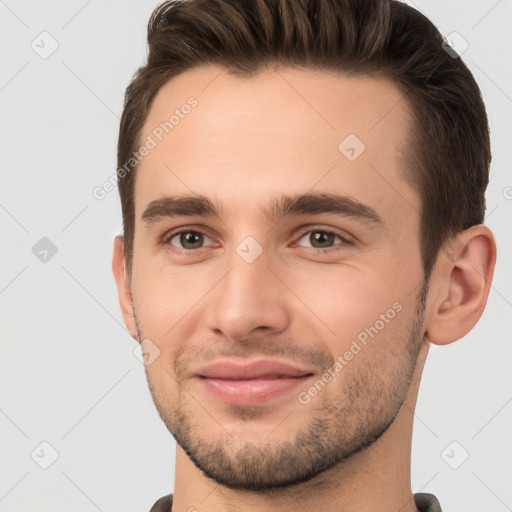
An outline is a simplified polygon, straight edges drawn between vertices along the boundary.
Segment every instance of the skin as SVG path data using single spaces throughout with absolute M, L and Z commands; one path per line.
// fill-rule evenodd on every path
M 486 305 L 497 252 L 492 232 L 482 224 L 461 232 L 440 255 L 422 303 L 423 275 L 418 242 L 420 199 L 403 178 L 410 114 L 399 90 L 388 80 L 366 76 L 350 77 L 322 71 L 272 68 L 251 79 L 236 78 L 216 66 L 202 66 L 181 74 L 160 88 L 141 134 L 141 141 L 193 95 L 199 104 L 139 163 L 135 188 L 136 217 L 132 276 L 127 275 L 122 237 L 114 238 L 113 270 L 125 323 L 135 340 L 149 339 L 161 352 L 145 369 L 151 393 L 163 421 L 178 441 L 173 511 L 286 511 L 319 510 L 416 512 L 410 482 L 412 424 L 420 380 L 430 343 L 449 344 L 472 330 Z M 211 395 L 194 373 L 203 365 L 225 357 L 243 361 L 265 358 L 291 362 L 314 373 L 306 385 L 254 406 L 229 406 Z M 374 208 L 385 223 L 382 229 L 328 213 L 292 216 L 271 223 L 261 212 L 271 197 L 310 192 L 343 193 Z M 223 207 L 223 219 L 182 216 L 146 225 L 140 217 L 148 204 L 157 198 L 180 193 L 202 194 Z M 309 389 L 361 333 L 397 302 L 402 308 L 307 405 L 299 402 L 298 393 Z M 182 226 L 206 234 L 191 256 L 170 252 L 171 242 L 177 250 L 194 247 L 168 233 Z M 338 149 L 340 142 L 353 132 L 367 148 L 351 163 Z M 319 251 L 311 232 L 339 230 L 355 243 L 351 245 L 334 236 L 326 254 Z M 250 264 L 235 249 L 248 236 L 254 237 L 264 252 Z

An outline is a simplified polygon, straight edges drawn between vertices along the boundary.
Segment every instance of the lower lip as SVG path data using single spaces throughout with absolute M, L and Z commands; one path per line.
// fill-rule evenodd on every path
M 266 379 L 233 380 L 201 377 L 200 378 L 207 390 L 213 395 L 225 403 L 231 405 L 240 405 L 244 406 L 260 404 L 273 399 L 291 390 L 304 383 L 311 375 L 299 377 L 285 377 Z

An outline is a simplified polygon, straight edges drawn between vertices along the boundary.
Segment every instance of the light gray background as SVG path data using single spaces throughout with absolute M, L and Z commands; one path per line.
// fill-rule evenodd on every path
M 148 391 L 143 366 L 132 352 L 137 346 L 124 327 L 111 270 L 112 242 L 123 226 L 117 189 L 100 202 L 91 193 L 115 172 L 117 134 L 125 87 L 146 55 L 145 27 L 156 1 L 26 1 L 0 0 L 0 173 L 0 217 L 2 236 L 0 283 L 1 372 L 0 399 L 0 512 L 114 511 L 147 511 L 158 497 L 173 490 L 175 443 L 159 418 Z M 470 44 L 463 56 L 477 79 L 487 105 L 492 133 L 493 156 L 486 222 L 495 233 L 499 253 L 494 282 L 484 316 L 470 335 L 447 347 L 432 346 L 423 377 L 414 424 L 412 467 L 412 491 L 434 492 L 440 499 L 444 511 L 470 511 L 502 512 L 512 509 L 512 342 L 508 321 L 512 318 L 512 292 L 511 279 L 512 160 L 510 151 L 512 100 L 511 52 L 512 4 L 510 0 L 447 1 L 415 0 L 414 5 L 432 19 L 445 35 L 457 30 Z M 31 250 L 45 236 L 58 248 L 56 254 L 43 263 Z M 45 60 L 31 48 L 32 41 L 42 52 L 51 49 L 52 38 L 59 44 L 55 52 Z M 54 449 L 59 456 L 47 470 L 39 466 L 51 463 Z

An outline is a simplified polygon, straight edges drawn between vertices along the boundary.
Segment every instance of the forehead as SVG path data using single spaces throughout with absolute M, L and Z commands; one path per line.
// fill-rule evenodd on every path
M 138 221 L 145 205 L 154 199 L 178 193 L 201 194 L 221 204 L 228 202 L 239 211 L 261 211 L 262 198 L 275 197 L 278 192 L 296 194 L 308 191 L 344 193 L 370 204 L 382 204 L 383 209 L 396 216 L 418 212 L 418 198 L 400 175 L 406 171 L 403 153 L 407 146 L 407 134 L 410 126 L 408 105 L 400 90 L 389 80 L 365 75 L 351 76 L 325 71 L 284 68 L 273 70 L 269 69 L 252 78 L 239 78 L 216 66 L 202 66 L 185 72 L 167 82 L 156 95 L 140 136 L 140 143 L 152 146 L 139 164 L 136 177 L 136 215 Z

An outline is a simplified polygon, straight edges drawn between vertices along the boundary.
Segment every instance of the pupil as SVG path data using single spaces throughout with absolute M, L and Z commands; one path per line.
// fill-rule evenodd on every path
M 180 241 L 185 248 L 188 242 L 189 243 L 194 244 L 194 240 L 190 240 L 195 238 L 199 240 L 199 242 L 196 240 L 195 244 L 197 245 L 199 243 L 200 246 L 200 235 L 198 232 L 197 234 L 193 232 L 186 232 L 188 233 L 183 233 L 180 238 L 182 239 Z M 194 248 L 196 248 L 195 245 Z
M 327 243 L 332 243 L 334 235 L 332 234 L 325 233 L 321 232 L 314 232 L 313 237 L 315 242 L 320 242 L 320 244 L 325 244 L 327 240 Z M 324 239 L 323 241 L 321 240 Z

